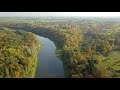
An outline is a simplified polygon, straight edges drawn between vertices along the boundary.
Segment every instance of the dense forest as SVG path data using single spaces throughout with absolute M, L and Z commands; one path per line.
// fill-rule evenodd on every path
M 37 59 L 37 55 L 40 47 L 40 43 L 37 40 L 35 36 L 35 35 L 30 32 L 27 32 L 22 30 L 18 30 L 18 31 L 7 28 L 0 28 L 0 78 L 31 78 L 35 77 L 36 71 Z
M 4 18 L 6 19 L 1 19 L 0 23 L 0 27 L 3 28 L 9 28 L 17 30 L 16 32 L 19 32 L 19 30 L 23 30 L 46 37 L 47 37 L 52 40 L 60 51 L 58 56 L 62 61 L 64 65 L 65 73 L 66 77 L 69 78 L 107 78 L 116 77 L 114 78 L 120 77 L 120 55 L 119 57 L 120 51 L 120 18 L 90 18 L 82 17 L 80 18 L 36 18 L 26 19 L 18 18 L 20 19 L 13 18 L 15 19 L 10 19 Z M 28 72 L 30 73 L 29 68 L 27 72 Z M 18 36 L 16 37 L 22 37 L 20 36 L 16 35 Z M 28 77 L 30 75 L 27 73 Z M 29 35 L 28 36 L 25 35 L 27 38 Z

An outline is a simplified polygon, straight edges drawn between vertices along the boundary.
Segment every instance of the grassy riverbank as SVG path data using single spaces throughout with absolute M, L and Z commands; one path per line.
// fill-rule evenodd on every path
M 36 51 L 36 53 L 34 57 L 35 59 L 35 68 L 33 74 L 34 72 L 33 78 L 37 77 L 36 76 L 36 73 L 38 61 L 38 56 L 40 49 L 40 44 L 38 48 Z
M 57 48 L 55 52 L 55 55 L 62 61 L 63 65 L 65 78 L 67 78 L 69 74 L 67 69 L 64 63 L 64 61 L 62 57 L 62 50 L 59 48 Z

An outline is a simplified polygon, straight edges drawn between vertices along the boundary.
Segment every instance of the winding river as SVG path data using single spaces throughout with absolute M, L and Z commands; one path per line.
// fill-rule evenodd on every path
M 56 56 L 54 53 L 55 53 L 56 47 L 52 41 L 47 38 L 40 36 L 37 35 L 38 40 L 41 42 L 41 46 L 40 51 L 38 55 L 38 62 L 36 74 L 36 78 L 64 78 L 64 70 L 62 61 L 57 57 Z

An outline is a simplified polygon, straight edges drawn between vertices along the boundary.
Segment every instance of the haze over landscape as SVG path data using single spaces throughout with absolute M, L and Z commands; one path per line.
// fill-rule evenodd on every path
M 110 17 L 108 16 L 113 17 L 115 16 L 120 17 L 120 12 L 113 12 L 115 13 L 111 12 L 0 12 L 0 17 L 40 17 L 55 16 L 64 16 L 62 17 L 67 16 L 82 16 L 97 17 Z

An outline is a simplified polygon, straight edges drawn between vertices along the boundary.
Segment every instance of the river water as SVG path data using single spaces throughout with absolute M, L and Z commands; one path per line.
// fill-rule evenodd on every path
M 57 57 L 56 56 L 54 53 L 55 53 L 56 47 L 52 41 L 47 38 L 40 36 L 37 35 L 38 40 L 41 42 L 41 46 L 40 51 L 38 55 L 38 62 L 36 74 L 36 78 L 64 78 L 64 70 L 62 61 Z

